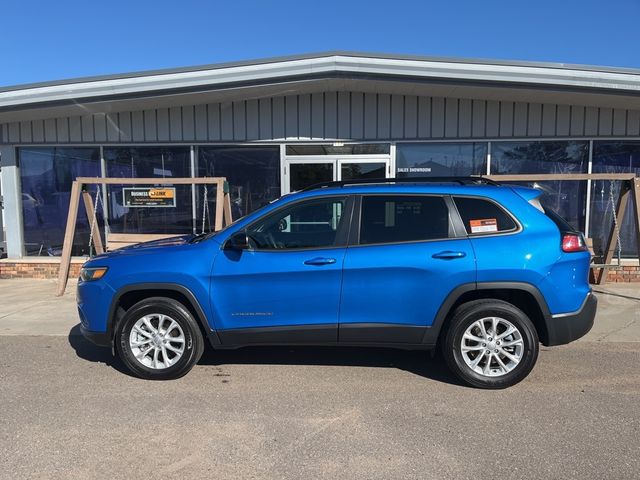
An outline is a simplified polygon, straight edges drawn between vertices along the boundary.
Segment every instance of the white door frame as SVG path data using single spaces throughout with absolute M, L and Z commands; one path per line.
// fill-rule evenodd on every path
M 287 156 L 283 159 L 282 178 L 281 186 L 282 190 L 282 194 L 290 193 L 290 166 L 293 164 L 333 164 L 333 180 L 337 181 L 341 179 L 341 166 L 346 163 L 381 163 L 385 164 L 385 174 L 386 178 L 391 178 L 391 160 L 390 155 L 351 155 L 353 156 L 337 155 L 306 156 Z

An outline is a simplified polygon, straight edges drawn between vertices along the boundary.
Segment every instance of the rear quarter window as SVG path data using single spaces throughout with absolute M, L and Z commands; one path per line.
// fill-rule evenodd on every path
M 467 234 L 474 235 L 486 235 L 512 231 L 517 229 L 517 225 L 511 216 L 501 207 L 495 203 L 486 199 L 466 197 L 454 197 L 454 201 L 465 227 Z

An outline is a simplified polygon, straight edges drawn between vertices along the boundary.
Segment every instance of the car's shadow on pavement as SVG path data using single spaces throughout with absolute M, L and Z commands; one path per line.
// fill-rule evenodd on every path
M 242 365 L 290 365 L 341 366 L 394 368 L 437 381 L 459 386 L 463 384 L 448 370 L 443 359 L 437 354 L 434 358 L 428 351 L 367 347 L 324 347 L 306 346 L 248 347 L 231 350 L 215 350 L 207 344 L 204 353 L 198 364 L 202 366 Z M 116 357 L 112 356 L 110 349 L 93 345 L 81 335 L 79 325 L 75 325 L 68 334 L 69 343 L 79 357 L 87 361 L 103 363 L 127 375 L 131 375 L 125 365 Z

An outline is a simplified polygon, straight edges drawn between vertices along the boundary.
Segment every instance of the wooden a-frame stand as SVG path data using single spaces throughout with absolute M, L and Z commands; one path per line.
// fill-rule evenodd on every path
M 637 244 L 636 249 L 640 263 L 640 178 L 631 173 L 622 174 L 594 173 L 590 174 L 522 174 L 488 175 L 484 177 L 492 180 L 505 182 L 514 181 L 526 182 L 545 181 L 572 181 L 601 180 L 622 181 L 623 185 L 616 206 L 616 217 L 618 221 L 613 224 L 608 235 L 603 262 L 602 264 L 593 265 L 595 283 L 599 285 L 606 281 L 607 274 L 614 256 L 617 237 L 620 229 L 620 223 L 624 217 L 630 195 L 634 204 L 635 214 L 634 219 Z
M 97 255 L 105 252 L 105 247 L 97 223 L 93 221 L 95 213 L 95 206 L 89 192 L 83 190 L 83 186 L 92 184 L 109 185 L 216 185 L 216 205 L 214 230 L 218 231 L 232 222 L 232 216 L 228 185 L 225 177 L 177 178 L 118 178 L 78 177 L 72 184 L 69 207 L 57 285 L 57 296 L 64 295 L 67 283 L 71 260 L 71 253 L 76 225 L 80 196 L 82 196 L 94 243 Z M 137 234 L 114 234 L 115 243 L 120 245 L 136 243 L 174 236 L 174 235 Z

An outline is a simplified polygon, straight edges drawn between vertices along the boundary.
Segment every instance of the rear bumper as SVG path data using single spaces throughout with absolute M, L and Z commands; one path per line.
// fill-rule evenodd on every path
M 597 308 L 597 300 L 594 294 L 590 292 L 585 299 L 581 307 L 578 311 L 566 314 L 553 315 L 547 321 L 547 329 L 548 337 L 547 346 L 552 346 L 566 344 L 578 339 L 587 334 L 592 329 Z

